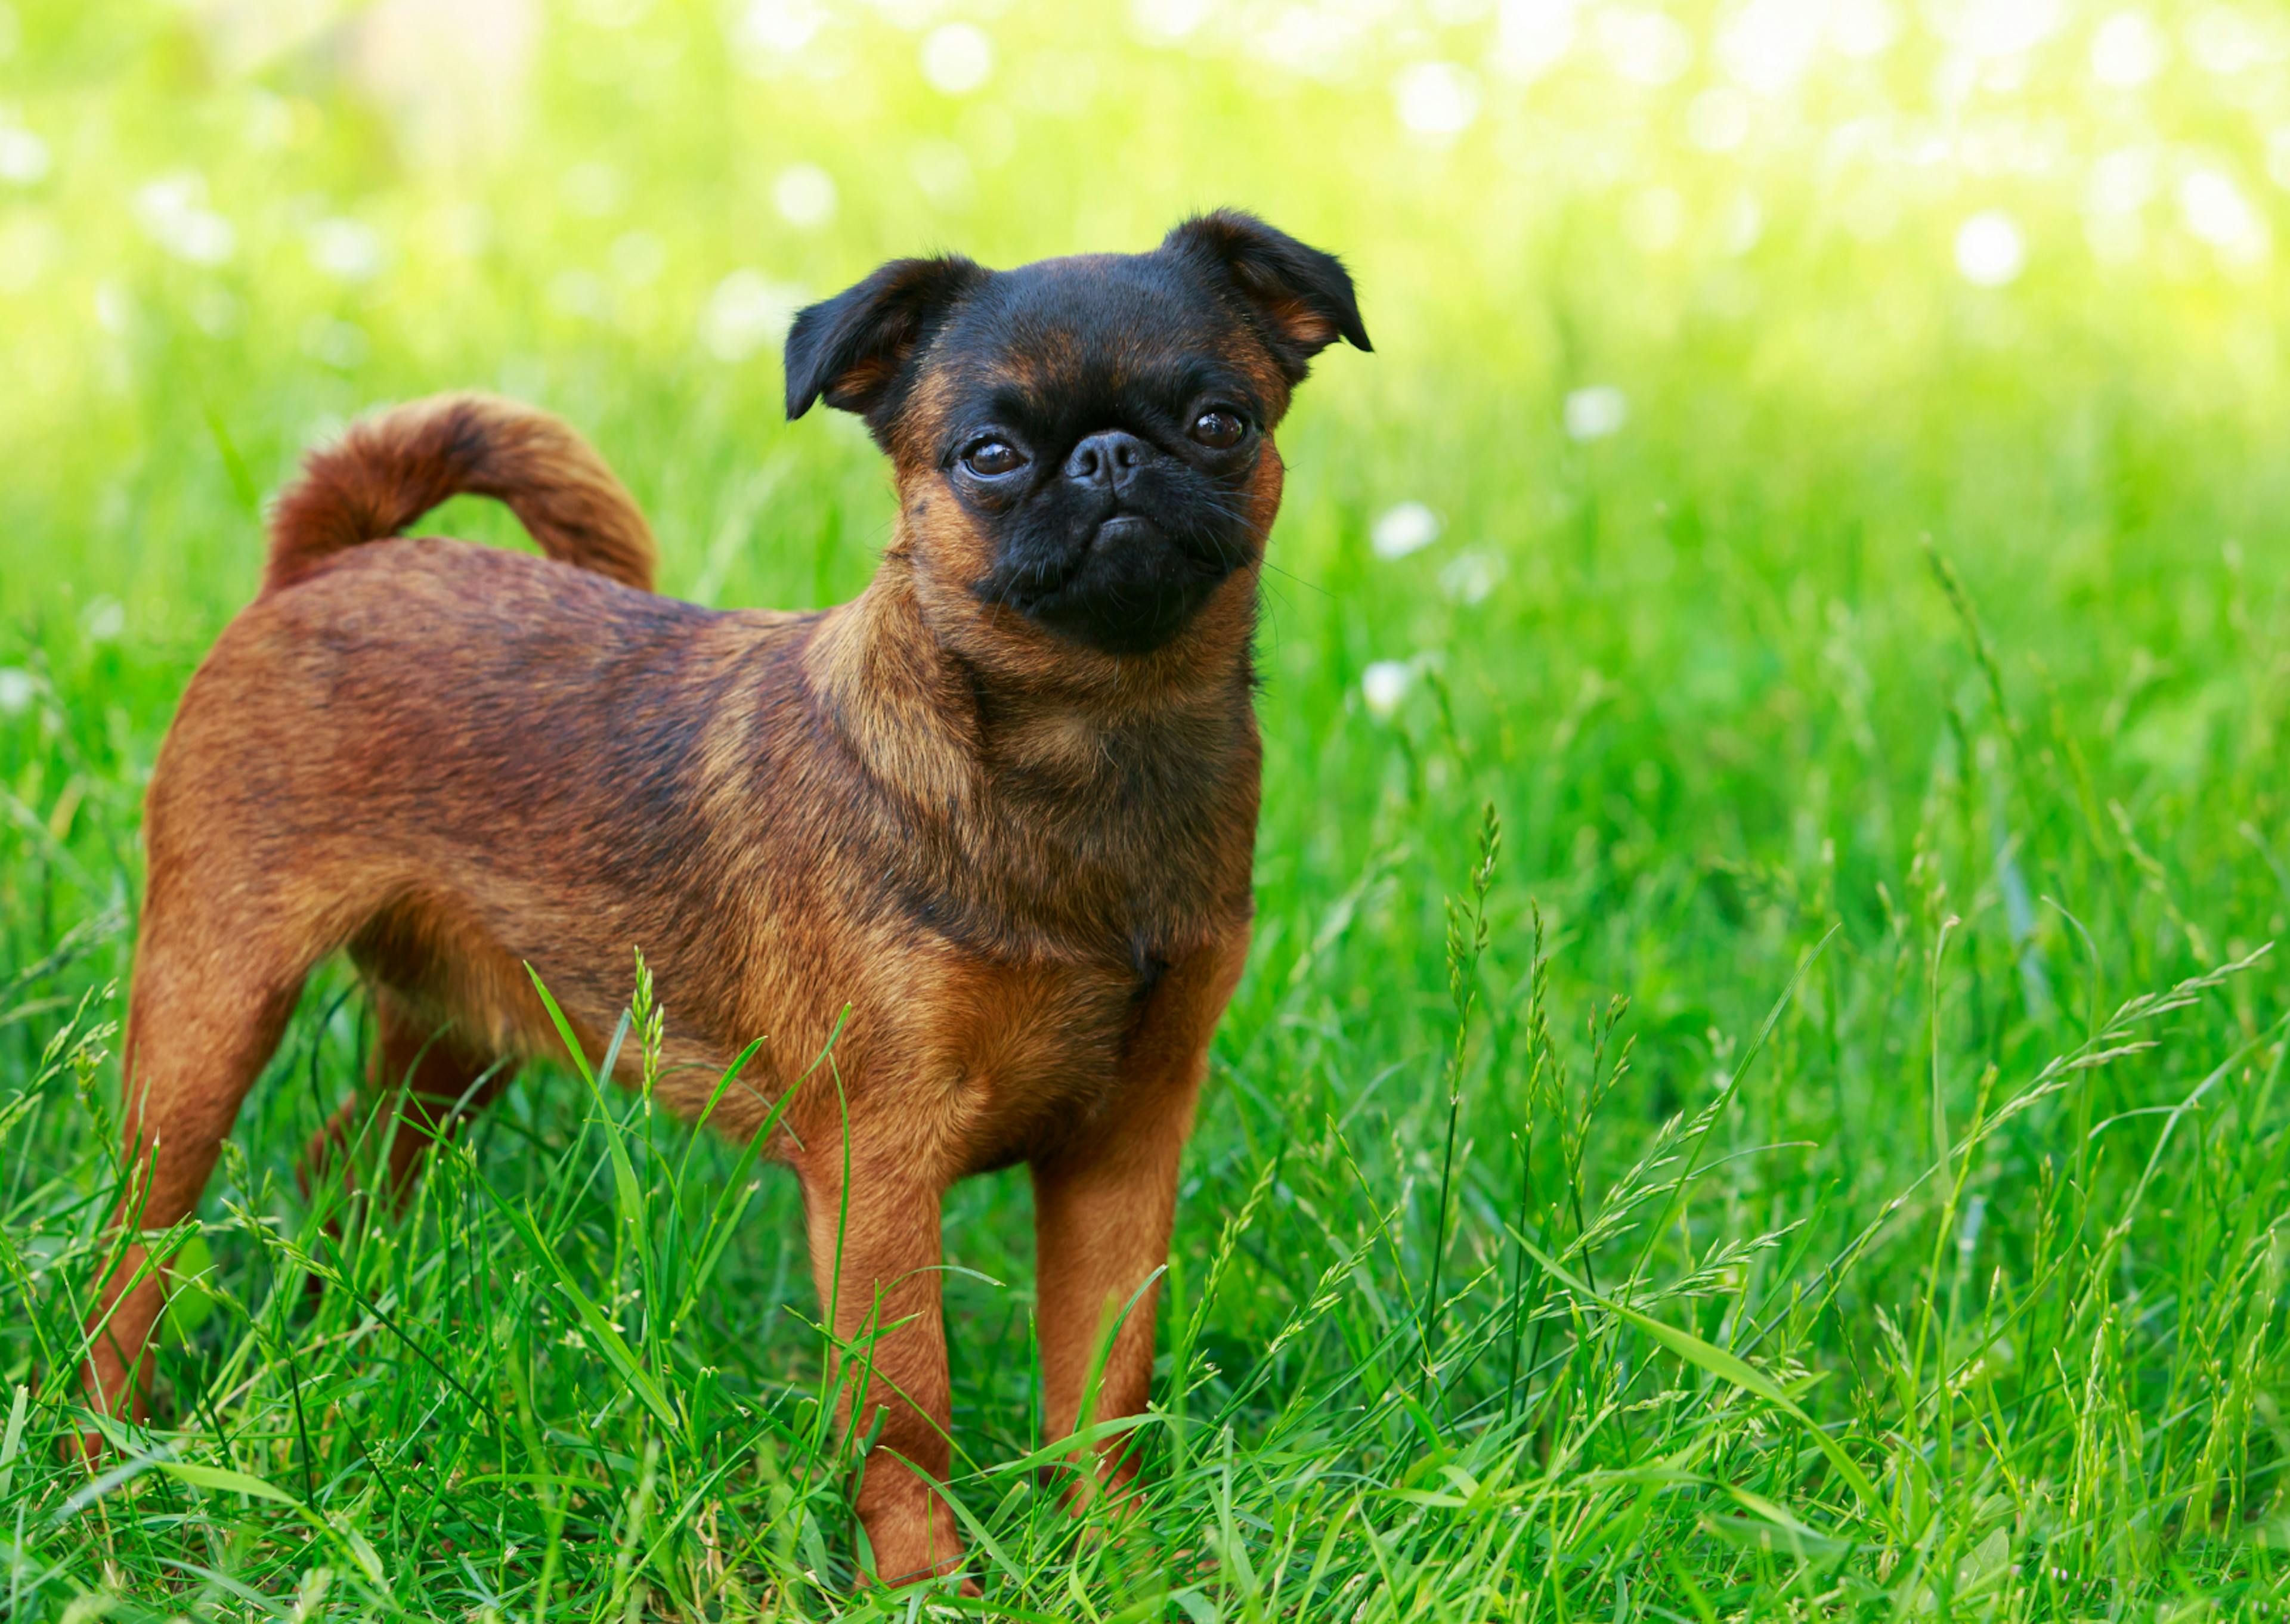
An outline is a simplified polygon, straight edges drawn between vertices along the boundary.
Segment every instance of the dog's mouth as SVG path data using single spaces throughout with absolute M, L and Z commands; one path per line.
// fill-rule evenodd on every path
M 1141 515 L 1131 513 L 1117 513 L 1099 524 L 1082 552 L 1084 556 L 1109 548 L 1145 544 L 1159 536 L 1158 527 Z
M 1109 652 L 1147 652 L 1171 640 L 1222 581 L 1248 559 L 1245 545 L 1206 535 L 1189 535 L 1133 511 L 1117 511 L 1077 535 L 1065 548 L 999 564 L 974 589 L 985 602 L 1006 605 L 1059 633 Z

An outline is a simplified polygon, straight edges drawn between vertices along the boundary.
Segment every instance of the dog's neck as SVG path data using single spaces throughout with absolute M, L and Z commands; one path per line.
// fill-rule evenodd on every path
M 1000 956 L 1091 958 L 1127 966 L 1176 956 L 1246 919 L 1261 764 L 1246 644 L 1228 651 L 1213 675 L 1186 684 L 1117 683 L 1108 689 L 1077 682 L 1054 656 L 1020 671 L 979 660 L 934 623 L 911 560 L 894 547 L 867 593 L 820 618 L 799 655 L 816 720 L 811 737 L 868 780 L 874 794 L 843 805 L 854 820 L 842 838 L 882 873 L 899 875 L 909 906 L 936 931 Z
M 1139 747 L 1160 737 L 1207 761 L 1253 739 L 1250 645 L 1253 618 L 1175 659 L 1117 659 L 1081 651 L 1062 658 L 1044 633 L 1041 657 L 1014 662 L 963 648 L 959 623 L 952 636 L 932 615 L 933 584 L 920 578 L 909 549 L 894 543 L 865 593 L 824 615 L 804 658 L 810 684 L 837 732 L 877 783 L 920 808 L 950 816 L 1035 788 L 1085 793 L 1093 782 L 1129 773 Z M 958 620 L 989 612 L 967 603 L 954 607 Z M 1234 583 L 1253 605 L 1253 580 Z

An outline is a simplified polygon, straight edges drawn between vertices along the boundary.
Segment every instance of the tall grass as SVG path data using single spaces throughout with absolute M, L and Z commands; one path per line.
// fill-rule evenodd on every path
M 0 128 L 36 132 L 47 166 L 0 196 L 0 313 L 16 386 L 0 401 L 0 1616 L 919 1617 L 917 1595 L 853 1598 L 849 1468 L 789 1180 L 567 1067 L 532 1066 L 396 1211 L 292 1182 L 293 1154 L 362 1074 L 370 1032 L 347 972 L 321 971 L 177 1251 L 160 1404 L 100 1468 L 65 1464 L 81 1320 L 116 1187 L 116 1037 L 138 886 L 137 797 L 197 654 L 253 587 L 259 504 L 309 435 L 376 400 L 476 383 L 539 398 L 591 432 L 659 524 L 669 589 L 721 604 L 831 602 L 862 583 L 892 516 L 878 462 L 847 422 L 779 423 L 773 348 L 741 323 L 921 246 L 1018 256 L 1147 243 L 1186 206 L 1237 200 L 1351 259 L 1377 352 L 1328 355 L 1280 437 L 1291 470 L 1261 636 L 1267 762 L 1257 937 L 1186 1164 L 1134 1515 L 1067 1515 L 1034 1377 L 1028 1195 L 1014 1173 L 962 1186 L 946 1220 L 958 1504 L 984 1596 L 927 1605 L 1011 1619 L 1403 1620 L 2257 1615 L 2283 1604 L 2286 1160 L 2286 655 L 2280 193 L 2265 167 L 2290 92 L 2266 12 L 2232 68 L 2216 6 L 2153 12 L 2163 65 L 2143 85 L 2094 79 L 2101 17 L 2073 11 L 2022 52 L 1977 53 L 1957 9 L 1895 9 L 1889 47 L 1854 56 L 1839 21 L 1801 82 L 1754 95 L 1734 146 L 1695 145 L 1729 92 L 1731 9 L 1677 11 L 1691 52 L 1677 78 L 1644 84 L 1621 11 L 1585 9 L 1570 54 L 1526 79 L 1495 15 L 1459 4 L 1372 18 L 1331 66 L 1283 61 L 1274 13 L 1242 6 L 1171 46 L 1050 12 L 834 12 L 800 52 L 773 54 L 738 11 L 592 1 L 549 16 L 501 124 L 440 155 L 431 105 L 393 99 L 348 24 L 242 60 L 220 10 L 19 5 L 0 65 Z M 930 31 L 966 17 L 992 42 L 989 79 L 958 96 L 925 81 Z M 2000 210 L 2026 248 L 2016 279 L 1967 281 L 1959 232 Z M 1423 62 L 1457 64 L 1477 116 L 1445 134 L 1422 124 Z M 779 194 L 793 164 L 829 172 L 834 214 L 798 228 Z M 2093 198 L 2146 163 L 2135 244 Z M 436 528 L 516 546 L 505 516 L 457 502 Z M 1372 540 L 1402 501 L 1436 510 L 1429 546 Z M 650 1052 L 658 1007 L 631 960 L 626 1043 Z M 2229 232 L 2198 174 L 2225 177 L 2260 229 Z M 226 258 L 188 257 L 204 209 L 233 229 Z

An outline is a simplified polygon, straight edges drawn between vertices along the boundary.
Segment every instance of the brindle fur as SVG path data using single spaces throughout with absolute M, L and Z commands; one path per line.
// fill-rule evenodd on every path
M 1269 438 L 1229 472 L 1233 566 L 1172 636 L 1144 652 L 1112 652 L 1051 631 L 981 587 L 1008 543 L 951 484 L 938 447 L 979 368 L 1055 404 L 1199 351 L 1239 372 L 1269 431 L 1312 353 L 1342 332 L 1365 346 L 1341 268 L 1245 216 L 1217 214 L 1180 228 L 1157 255 L 1056 262 L 997 276 L 961 260 L 904 261 L 800 318 L 789 347 L 790 415 L 817 396 L 865 412 L 896 468 L 901 515 L 877 574 L 858 600 L 819 613 L 714 612 L 651 595 L 652 539 L 620 484 L 567 428 L 541 414 L 481 396 L 439 397 L 365 421 L 309 463 L 275 509 L 267 582 L 194 676 L 155 770 L 146 814 L 148 876 L 125 1046 L 125 1140 L 137 1174 L 118 1220 L 156 1229 L 188 1215 L 316 960 L 345 948 L 373 990 L 380 1033 L 370 1084 L 398 1099 L 393 1184 L 522 1058 L 556 1045 L 524 966 L 540 973 L 593 1056 L 627 996 L 634 946 L 651 961 L 667 1013 L 664 1101 L 690 1116 L 749 1039 L 767 1039 L 710 1120 L 745 1139 L 789 1096 L 768 1148 L 800 1177 L 816 1274 L 842 1340 L 876 1339 L 861 1429 L 881 1423 L 857 1503 L 881 1578 L 949 1572 L 961 1556 L 953 1517 L 929 1482 L 947 1473 L 949 1392 L 937 1277 L 941 1193 L 960 1176 L 1026 1161 L 1035 1180 L 1047 1423 L 1069 1433 L 1110 1317 L 1133 1300 L 1100 1376 L 1099 1415 L 1136 1414 L 1149 1396 L 1153 1292 L 1207 1047 L 1246 949 L 1260 764 L 1250 659 L 1261 542 L 1278 505 L 1283 467 Z M 164 1286 L 134 1245 L 99 1294 L 85 1385 L 100 1410 L 140 1409 Z M 507 500 L 549 555 L 541 560 L 436 539 L 387 539 L 460 490 Z M 324 1171 L 363 1108 L 353 1101 L 305 1152 L 305 1174 Z M 1158 351 L 1122 347 L 1142 298 Z M 800 1078 L 849 1007 L 831 1066 Z M 1131 1468 L 1117 1440 L 1099 1463 L 1117 1484 Z

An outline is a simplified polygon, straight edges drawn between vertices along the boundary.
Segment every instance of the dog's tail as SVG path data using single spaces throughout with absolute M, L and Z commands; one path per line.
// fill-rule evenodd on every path
M 485 495 L 507 504 L 548 556 L 646 591 L 652 588 L 656 551 L 650 530 L 630 495 L 589 445 L 560 420 L 535 409 L 480 394 L 456 394 L 413 402 L 359 420 L 336 443 L 308 455 L 301 476 L 282 492 L 270 515 L 265 591 L 289 587 L 337 552 L 397 534 L 433 508 L 459 492 Z

